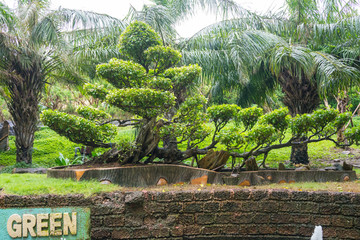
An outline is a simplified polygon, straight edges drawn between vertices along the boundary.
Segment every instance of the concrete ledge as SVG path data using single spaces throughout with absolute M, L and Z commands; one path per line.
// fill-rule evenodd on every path
M 316 182 L 339 181 L 352 181 L 356 179 L 356 175 L 355 171 L 323 171 L 311 170 L 305 171 L 285 170 L 281 171 L 277 170 L 266 170 L 242 172 L 235 177 L 230 176 L 230 172 L 224 173 L 199 168 L 177 165 L 156 164 L 152 165 L 105 168 L 86 168 L 82 169 L 76 168 L 55 168 L 47 170 L 47 176 L 57 178 L 70 178 L 78 180 L 90 180 L 105 181 L 127 187 L 145 187 L 157 185 L 161 180 L 163 184 L 192 183 L 196 184 L 200 183 L 236 185 L 246 186 L 273 183 L 286 183 L 312 181 Z

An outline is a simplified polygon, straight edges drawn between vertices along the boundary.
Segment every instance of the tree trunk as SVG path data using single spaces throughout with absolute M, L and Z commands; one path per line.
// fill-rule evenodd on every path
M 339 112 L 340 113 L 344 113 L 349 110 L 348 109 L 349 97 L 347 93 L 347 91 L 343 91 L 345 92 L 339 93 L 337 97 L 335 97 L 337 102 L 337 109 Z M 344 142 L 345 140 L 345 136 L 344 134 L 345 130 L 345 126 L 343 126 L 337 133 L 337 141 L 340 142 Z
M 143 157 L 147 156 L 150 154 L 152 154 L 157 147 L 160 140 L 160 138 L 154 129 L 156 124 L 156 118 L 152 118 L 141 126 L 138 134 L 135 141 L 137 148 L 131 162 L 136 162 L 140 161 Z
M 311 113 L 319 105 L 320 99 L 317 91 L 317 87 L 316 83 L 307 78 L 303 72 L 301 78 L 294 77 L 289 71 L 284 71 L 280 76 L 279 81 L 283 91 L 285 95 L 283 101 L 284 105 L 288 108 L 290 113 L 293 118 L 298 114 Z M 305 164 L 309 163 L 308 155 L 307 150 L 307 144 L 302 144 L 300 145 L 292 146 L 291 155 L 290 161 L 295 164 Z M 302 139 L 297 139 L 300 141 Z
M 299 144 L 301 145 L 292 146 L 291 152 L 291 156 L 290 161 L 294 164 L 309 164 L 308 152 L 308 148 L 307 144 Z M 300 141 L 304 139 L 299 138 L 301 139 L 296 139 Z
M 15 105 L 14 113 L 11 114 L 13 118 L 14 124 L 14 129 L 16 138 L 15 141 L 15 145 L 17 150 L 16 153 L 16 163 L 23 162 L 28 164 L 32 164 L 32 156 L 34 140 L 35 131 L 37 130 L 38 118 L 38 105 L 31 101 L 27 102 L 25 98 L 23 99 Z
M 34 140 L 34 135 L 37 128 L 39 113 L 38 105 L 41 98 L 41 92 L 44 86 L 45 82 L 42 78 L 43 77 L 36 74 L 37 73 L 34 69 L 35 73 L 24 76 L 26 77 L 19 76 L 15 76 L 8 81 L 8 89 L 10 93 L 10 97 L 7 101 L 8 108 L 13 120 L 14 124 L 16 152 L 16 163 L 23 162 L 28 164 L 32 164 L 32 156 Z

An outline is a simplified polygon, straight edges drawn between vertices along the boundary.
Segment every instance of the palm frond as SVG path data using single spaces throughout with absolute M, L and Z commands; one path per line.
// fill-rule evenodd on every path
M 330 93 L 336 93 L 340 90 L 344 90 L 349 88 L 353 83 L 360 84 L 360 74 L 359 70 L 353 67 L 349 66 L 347 62 L 342 59 L 338 59 L 331 55 L 321 52 L 312 52 L 311 54 L 314 58 L 314 60 L 317 65 L 316 77 L 321 91 L 320 92 L 321 94 L 326 95 Z

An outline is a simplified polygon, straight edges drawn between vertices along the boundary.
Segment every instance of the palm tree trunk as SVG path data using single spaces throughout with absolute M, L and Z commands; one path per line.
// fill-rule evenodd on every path
M 286 71 L 281 74 L 279 81 L 282 87 L 282 91 L 283 91 L 285 95 L 283 101 L 284 105 L 287 106 L 292 117 L 294 117 L 298 114 L 311 113 L 319 105 L 320 99 L 317 91 L 317 87 L 315 83 L 314 83 L 303 74 L 301 78 L 297 78 L 293 76 L 290 72 Z M 290 161 L 294 164 L 308 164 L 309 162 L 308 154 L 307 149 L 307 144 L 299 144 L 301 145 L 292 146 L 291 155 Z M 300 139 L 302 138 L 294 140 L 300 142 L 304 139 Z
M 31 97 L 25 97 L 19 101 L 13 104 L 11 113 L 14 123 L 14 129 L 16 138 L 15 143 L 17 151 L 16 152 L 16 162 L 24 162 L 28 164 L 32 164 L 32 156 L 34 140 L 35 132 L 37 130 L 38 118 L 38 102 L 30 96 Z
M 11 97 L 7 100 L 7 104 L 14 123 L 14 128 L 16 139 L 15 138 L 16 152 L 16 162 L 24 162 L 28 164 L 32 164 L 32 156 L 35 131 L 36 131 L 39 117 L 39 110 L 38 105 L 41 98 L 41 91 L 45 82 L 35 74 L 30 74 L 24 78 L 20 77 L 11 79 L 8 85 Z

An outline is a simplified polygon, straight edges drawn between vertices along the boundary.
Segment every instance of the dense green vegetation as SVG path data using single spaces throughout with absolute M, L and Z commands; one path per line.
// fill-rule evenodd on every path
M 308 164 L 308 149 L 306 144 L 320 140 L 336 140 L 333 136 L 337 131 L 339 142 L 344 142 L 345 134 L 350 143 L 357 142 L 359 129 L 349 130 L 344 134 L 344 124 L 348 122 L 349 96 L 356 100 L 357 85 L 360 80 L 357 45 L 358 29 L 351 26 L 360 20 L 353 6 L 357 1 L 324 2 L 318 1 L 286 0 L 285 11 L 275 15 L 260 16 L 245 10 L 233 1 L 212 0 L 160 1 L 154 0 L 140 11 L 131 9 L 126 23 L 107 16 L 65 9 L 49 11 L 49 1 L 28 1 L 19 1 L 18 12 L 1 5 L 3 21 L 1 53 L 3 62 L 0 66 L 6 77 L 1 79 L 3 96 L 6 101 L 10 114 L 15 122 L 17 162 L 32 162 L 32 156 L 42 155 L 33 143 L 39 111 L 42 107 L 78 114 L 74 116 L 50 110 L 43 111 L 42 120 L 48 126 L 74 142 L 93 147 L 112 147 L 113 161 L 119 160 L 120 155 L 126 156 L 122 163 L 150 162 L 161 159 L 166 162 L 190 161 L 206 154 L 209 149 L 226 149 L 232 157 L 247 160 L 252 156 L 277 158 L 280 152 L 288 153 L 287 148 L 291 145 L 291 162 Z M 223 20 L 201 31 L 190 39 L 176 41 L 175 25 L 204 5 L 221 16 Z M 136 125 L 134 141 L 122 140 L 118 135 L 114 141 L 115 130 L 109 123 L 110 114 L 121 125 Z M 66 86 L 66 91 L 61 91 L 60 82 L 82 83 L 84 79 L 91 83 L 72 89 Z M 225 97 L 234 94 L 230 101 L 247 107 L 257 102 L 261 108 L 240 108 L 235 105 L 212 105 L 228 102 Z M 332 110 L 322 111 L 319 107 L 322 100 L 326 108 L 329 103 L 334 105 L 334 99 L 340 114 Z M 64 33 L 61 27 L 70 21 L 76 30 Z M 109 114 L 85 107 L 78 109 L 78 105 L 97 106 Z M 29 99 L 20 102 L 17 89 Z M 47 94 L 41 105 L 42 93 L 44 89 Z M 271 111 L 281 105 L 288 108 Z M 50 54 L 43 51 L 44 47 L 52 50 Z M 7 163 L 10 152 L 4 154 Z M 92 97 L 83 96 L 86 90 Z M 114 147 L 113 142 L 118 143 L 118 151 Z M 296 115 L 315 112 L 311 115 Z M 281 145 L 282 149 L 272 150 Z M 38 11 L 30 12 L 32 8 Z
M 64 137 L 60 136 L 55 132 L 47 127 L 44 127 L 35 133 L 34 154 L 33 162 L 36 167 L 51 167 L 56 166 L 55 159 L 58 158 L 60 153 L 62 153 L 66 159 L 74 160 L 74 151 L 75 147 L 81 147 L 81 145 L 73 143 Z M 346 155 L 342 154 L 342 149 L 336 147 L 334 143 L 327 141 L 315 143 L 309 144 L 309 155 L 312 167 L 322 167 L 327 166 L 329 160 L 339 159 L 343 160 L 352 159 L 360 158 L 359 153 L 354 155 Z M 283 163 L 290 160 L 289 159 L 291 148 L 287 147 L 270 152 L 267 159 L 267 166 L 276 168 L 281 161 Z M 6 152 L 0 152 L 0 166 L 13 166 L 16 162 L 14 138 L 12 135 L 10 138 L 10 151 Z M 135 130 L 128 126 L 127 128 L 119 130 L 113 142 L 130 142 L 134 140 L 135 136 L 134 134 Z M 207 137 L 200 147 L 209 145 L 211 141 L 211 137 Z M 106 149 L 99 149 L 93 153 L 95 154 L 103 152 Z M 184 143 L 178 147 L 185 150 L 187 145 Z M 218 144 L 219 149 L 226 149 L 224 145 Z M 290 138 L 290 131 L 286 135 L 285 139 Z M 353 149 L 360 149 L 360 146 L 352 146 Z M 262 156 L 258 156 L 258 161 L 262 162 Z M 227 167 L 231 168 L 231 161 L 228 162 Z M 188 160 L 184 163 L 190 164 L 192 160 Z

